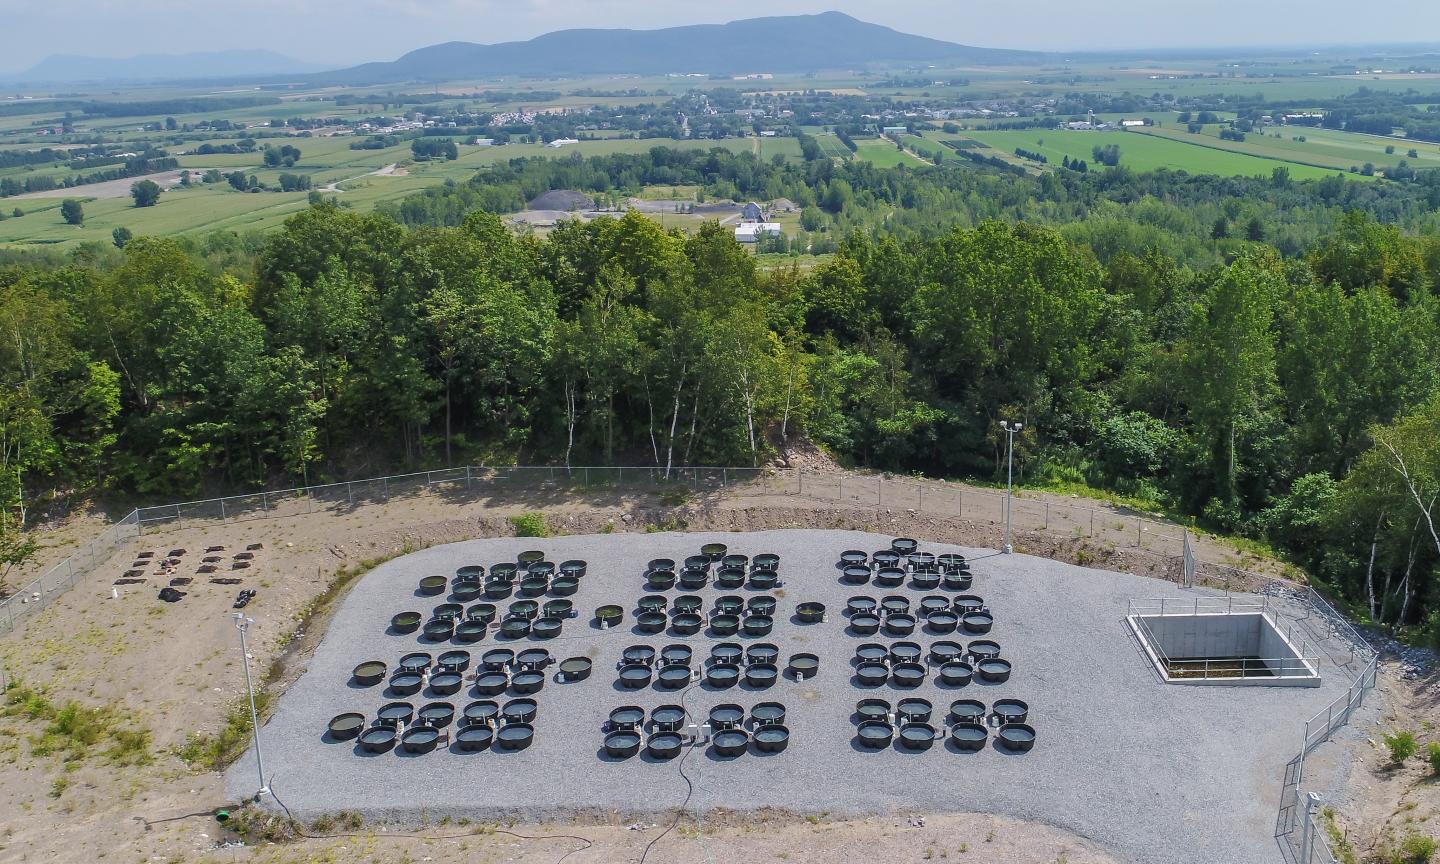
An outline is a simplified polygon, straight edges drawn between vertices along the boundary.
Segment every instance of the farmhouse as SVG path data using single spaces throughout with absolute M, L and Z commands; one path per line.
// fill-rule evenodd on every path
M 741 221 L 748 223 L 760 222 L 763 221 L 763 212 L 757 203 L 753 202 L 749 202 L 742 207 L 741 212 Z

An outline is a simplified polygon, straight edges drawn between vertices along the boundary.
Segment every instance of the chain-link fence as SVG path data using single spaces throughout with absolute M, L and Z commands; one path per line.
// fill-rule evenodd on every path
M 132 511 L 123 518 L 107 527 L 97 536 L 23 586 L 0 603 L 0 634 L 9 632 L 18 624 L 41 610 L 50 602 L 109 559 L 123 541 L 140 534 L 138 511 Z
M 1332 604 L 1312 588 L 1306 587 L 1301 598 L 1312 617 L 1313 630 L 1331 645 L 1331 659 L 1352 678 L 1347 690 L 1305 722 L 1302 729 L 1302 745 L 1296 757 L 1287 765 L 1277 817 L 1276 832 L 1287 860 L 1299 864 L 1336 864 L 1339 860 L 1331 848 L 1320 807 L 1320 796 L 1305 791 L 1305 763 L 1309 753 L 1347 723 L 1355 710 L 1363 703 L 1366 693 L 1377 684 L 1379 654 Z

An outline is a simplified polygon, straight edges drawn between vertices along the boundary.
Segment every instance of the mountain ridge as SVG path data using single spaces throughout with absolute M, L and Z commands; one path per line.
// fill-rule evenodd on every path
M 812 15 L 778 16 L 646 30 L 622 29 L 578 29 L 553 31 L 529 40 L 484 44 L 454 40 L 413 50 L 392 61 L 369 63 L 310 76 L 313 80 L 351 84 L 385 83 L 412 80 L 453 80 L 475 77 L 562 77 L 592 74 L 737 74 L 775 71 L 792 72 L 861 67 L 886 61 L 932 62 L 945 59 L 967 64 L 996 65 L 1033 61 L 1042 56 L 1040 52 L 975 47 L 904 33 L 834 11 Z
M 265 49 L 231 49 L 173 54 L 153 53 L 115 58 L 68 54 L 52 54 L 26 70 L 0 76 L 4 80 L 35 82 L 171 80 L 269 76 L 291 74 L 311 74 L 326 69 L 325 64 L 308 63 Z

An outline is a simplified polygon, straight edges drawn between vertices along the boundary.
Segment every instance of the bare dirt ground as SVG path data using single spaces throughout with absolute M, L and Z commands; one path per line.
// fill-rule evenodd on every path
M 514 533 L 505 516 L 540 509 L 555 533 L 644 531 L 647 526 L 720 530 L 802 527 L 854 528 L 973 546 L 998 546 L 1004 528 L 1000 524 L 786 496 L 707 495 L 678 504 L 652 495 L 564 492 L 505 497 L 456 498 L 442 492 L 296 517 L 204 524 L 153 532 L 129 542 L 109 563 L 0 642 L 0 667 L 10 679 L 41 690 L 53 710 L 34 704 L 0 704 L 0 862 L 188 861 L 472 860 L 551 861 L 582 844 L 487 836 L 441 838 L 459 826 L 435 826 L 424 839 L 394 840 L 380 827 L 363 826 L 353 837 L 268 845 L 251 830 L 245 847 L 213 848 L 237 837 L 211 820 L 212 810 L 225 804 L 222 774 L 199 761 L 188 764 L 178 755 L 192 734 L 211 742 L 238 710 L 244 686 L 230 604 L 240 587 L 259 592 L 245 612 L 256 620 L 250 635 L 251 669 L 271 692 L 280 692 L 299 675 L 324 630 L 327 589 L 340 571 L 438 543 Z M 893 818 L 811 823 L 778 815 L 762 823 L 750 817 L 676 830 L 655 846 L 649 861 L 809 860 L 854 855 L 877 861 L 932 860 L 1109 862 L 1104 852 L 1048 826 L 984 816 L 928 815 L 923 829 Z M 1174 579 L 1169 559 L 1062 533 L 1025 530 L 1016 534 L 1017 549 L 1066 561 Z M 660 829 L 549 826 L 514 827 L 517 832 L 582 834 L 594 845 L 566 860 L 633 860 Z M 160 603 L 155 594 L 169 579 L 151 574 L 144 585 L 111 586 L 142 550 L 160 555 L 185 548 L 177 573 L 195 579 L 180 603 Z M 222 561 L 252 543 L 264 544 L 250 569 L 218 573 L 241 583 L 216 586 L 194 572 L 207 547 L 224 546 Z M 132 766 L 114 734 L 121 729 L 148 734 L 148 764 Z M 104 711 L 88 731 L 59 710 L 67 700 Z M 81 531 L 71 526 L 58 533 L 53 555 Z M 1415 710 L 1434 717 L 1433 703 Z

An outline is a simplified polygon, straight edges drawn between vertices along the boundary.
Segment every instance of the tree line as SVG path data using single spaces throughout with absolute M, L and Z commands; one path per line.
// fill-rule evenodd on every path
M 1435 508 L 1440 489 L 1440 241 L 1354 211 L 1340 216 L 1296 255 L 1250 238 L 1203 239 L 1211 254 L 1184 254 L 1113 231 L 1116 219 L 1145 220 L 1104 195 L 1103 171 L 1075 183 L 1050 178 L 1051 199 L 1013 203 L 1043 217 L 1059 195 L 1093 194 L 1082 217 L 1058 227 L 997 219 L 914 232 L 852 231 L 816 266 L 763 268 L 714 222 L 686 235 L 636 215 L 559 224 L 546 238 L 515 234 L 494 214 L 470 211 L 447 225 L 407 227 L 386 214 L 360 214 L 322 201 L 252 242 L 135 237 L 65 255 L 0 256 L 0 502 L 11 550 L 28 507 L 56 496 L 102 488 L 167 498 L 472 462 L 759 464 L 803 434 L 852 464 L 938 476 L 998 479 L 1003 462 L 1002 418 L 1025 421 L 1017 456 L 1025 478 L 1103 487 L 1195 517 L 1205 526 L 1266 539 L 1353 599 L 1374 621 L 1437 628 Z M 842 214 L 862 196 L 918 194 L 913 172 L 891 171 L 893 184 L 817 163 L 808 199 Z M 1216 186 L 1261 190 L 1271 214 L 1301 209 L 1324 185 L 1235 180 Z M 1131 183 L 1203 199 L 1193 182 L 1130 174 Z M 536 168 L 523 162 L 492 176 L 523 185 Z M 849 199 L 828 200 L 839 179 L 854 180 Z M 668 153 L 676 177 L 694 157 Z M 561 160 L 553 170 L 584 172 L 588 163 Z M 1362 201 L 1391 200 L 1371 189 Z

